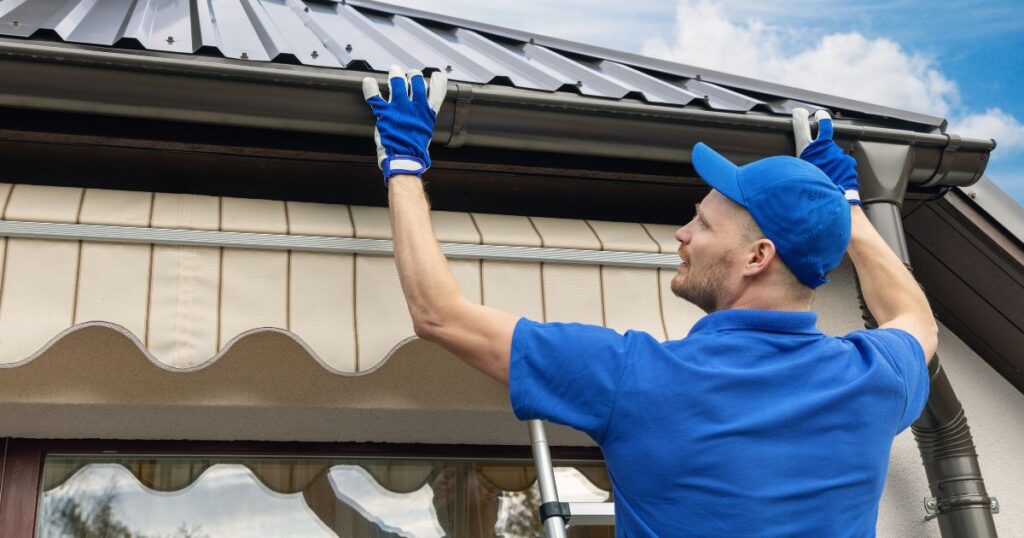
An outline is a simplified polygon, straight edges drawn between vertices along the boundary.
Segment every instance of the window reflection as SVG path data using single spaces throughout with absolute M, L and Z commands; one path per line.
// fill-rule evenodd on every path
M 354 465 L 336 465 L 329 472 L 329 478 L 336 497 L 358 511 L 360 515 L 386 532 L 392 532 L 402 536 L 430 538 L 440 538 L 446 535 L 439 523 L 433 500 L 433 490 L 427 483 L 414 492 L 405 494 L 392 492 L 377 483 L 365 469 Z
M 536 537 L 542 530 L 537 513 L 540 502 L 531 462 L 477 462 L 462 460 L 412 460 L 159 457 L 151 458 L 50 456 L 46 460 L 37 536 L 45 538 L 192 538 L 229 536 L 348 537 Z M 608 500 L 610 486 L 602 465 L 589 463 L 556 468 L 556 479 L 562 500 L 591 502 Z M 578 527 L 570 530 L 573 537 L 613 536 L 611 527 Z

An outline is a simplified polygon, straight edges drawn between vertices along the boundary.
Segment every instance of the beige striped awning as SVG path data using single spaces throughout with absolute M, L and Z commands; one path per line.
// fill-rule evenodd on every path
M 480 412 L 481 423 L 510 415 L 504 390 L 428 343 L 415 341 L 389 248 L 390 230 L 387 208 L 0 183 L 0 405 L 23 412 L 0 417 L 0 429 L 12 435 L 40 434 L 45 427 L 31 422 L 45 414 L 67 436 L 391 440 L 455 442 L 508 442 L 521 436 L 441 434 L 421 424 L 426 412 L 456 423 L 456 414 Z M 465 297 L 536 320 L 592 322 L 619 330 L 640 329 L 662 338 L 680 338 L 703 313 L 670 294 L 671 257 L 677 249 L 673 226 L 434 211 L 431 219 Z M 187 409 L 209 413 L 209 425 L 200 428 L 185 419 Z M 256 408 L 293 423 L 290 427 L 253 419 Z M 324 433 L 332 418 L 353 420 L 361 426 Z M 311 408 L 327 409 L 324 420 L 309 419 Z M 117 420 L 102 421 L 106 410 L 121 413 Z

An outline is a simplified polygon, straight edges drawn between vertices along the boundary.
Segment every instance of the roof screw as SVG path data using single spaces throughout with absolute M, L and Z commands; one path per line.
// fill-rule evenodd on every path
M 534 38 L 529 38 L 529 44 L 533 45 L 535 42 Z
M 970 193 L 969 191 L 969 197 L 972 199 L 976 199 L 977 195 L 976 192 L 971 191 Z
M 704 96 L 703 94 L 703 99 L 707 101 L 709 101 L 710 100 L 709 95 L 705 94 Z
M 248 56 L 246 52 L 242 52 L 240 58 L 243 59 L 248 59 Z
M 173 36 L 168 36 L 167 40 L 165 41 L 169 44 L 173 44 L 174 43 L 174 39 Z
M 582 80 L 578 80 L 576 83 L 577 88 L 578 87 L 582 87 L 583 86 L 583 82 Z
M 307 6 L 305 7 L 304 8 L 304 12 L 307 12 L 307 14 L 310 10 L 308 6 Z
M 702 80 L 702 76 L 700 74 L 696 74 L 695 77 L 696 80 Z
M 314 50 L 311 54 L 311 57 L 315 59 L 318 58 L 319 54 L 318 51 Z
M 353 48 L 351 44 L 346 44 L 345 49 L 346 52 L 352 52 Z
M 451 65 L 446 65 L 445 68 L 445 72 L 448 73 L 452 72 L 453 69 Z
M 15 19 L 12 23 L 14 27 L 20 26 L 20 21 L 16 20 Z

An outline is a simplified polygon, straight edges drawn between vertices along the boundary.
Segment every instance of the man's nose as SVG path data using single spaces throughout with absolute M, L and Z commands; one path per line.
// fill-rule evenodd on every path
M 675 238 L 683 244 L 686 245 L 690 242 L 691 235 L 686 224 L 677 229 L 675 233 Z

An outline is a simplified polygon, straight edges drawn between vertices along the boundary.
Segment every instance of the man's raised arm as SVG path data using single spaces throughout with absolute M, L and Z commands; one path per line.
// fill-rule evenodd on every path
M 926 297 L 915 279 L 869 221 L 860 205 L 852 205 L 851 210 L 851 237 L 848 253 L 856 269 L 865 302 L 881 328 L 896 328 L 904 330 L 914 336 L 922 346 L 926 359 L 930 361 L 938 346 L 938 328 Z
M 503 383 L 508 383 L 511 343 L 517 317 L 505 312 L 472 303 L 463 297 L 433 232 L 429 206 L 420 176 L 430 165 L 428 146 L 436 118 L 447 88 L 447 78 L 439 72 L 431 77 L 429 93 L 421 72 L 415 71 L 404 72 L 399 66 L 392 66 L 389 75 L 389 100 L 385 101 L 380 95 L 377 81 L 368 77 L 363 84 L 364 95 L 377 120 L 375 131 L 378 161 L 388 185 L 395 258 L 401 284 L 417 336 L 441 345 L 472 366 Z
M 812 141 L 806 110 L 797 109 L 793 114 L 797 153 L 802 158 L 820 167 L 838 187 L 844 189 L 851 206 L 851 236 L 848 253 L 856 269 L 865 302 L 880 327 L 901 329 L 915 337 L 923 349 L 926 359 L 930 361 L 938 346 L 938 328 L 928 301 L 916 280 L 872 225 L 861 207 L 854 159 L 846 154 L 832 141 L 832 122 L 827 113 L 820 111 L 815 115 L 818 120 L 818 137 Z

